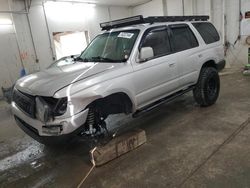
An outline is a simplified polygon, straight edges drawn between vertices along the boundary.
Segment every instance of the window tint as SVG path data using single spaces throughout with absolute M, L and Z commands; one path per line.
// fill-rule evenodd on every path
M 218 33 L 214 26 L 210 23 L 206 22 L 202 23 L 192 23 L 193 25 L 198 31 L 202 37 L 206 44 L 209 44 L 220 40 L 219 34 Z
M 172 39 L 174 47 L 176 52 L 183 51 L 192 48 L 197 47 L 199 45 L 197 40 L 190 28 L 187 26 L 182 26 L 174 25 L 171 27 L 172 33 Z
M 162 29 L 160 30 L 155 30 L 148 33 L 143 42 L 141 47 L 150 47 L 153 49 L 154 55 L 155 57 L 165 55 L 170 53 L 171 51 L 170 44 L 167 31 L 166 29 Z

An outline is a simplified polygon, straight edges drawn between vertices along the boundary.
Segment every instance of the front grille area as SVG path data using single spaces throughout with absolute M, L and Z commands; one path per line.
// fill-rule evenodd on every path
M 14 89 L 13 94 L 13 100 L 16 104 L 20 110 L 21 110 L 29 116 L 33 118 L 35 118 L 35 97 L 31 96 L 32 95 L 25 94 L 21 92 L 16 89 Z

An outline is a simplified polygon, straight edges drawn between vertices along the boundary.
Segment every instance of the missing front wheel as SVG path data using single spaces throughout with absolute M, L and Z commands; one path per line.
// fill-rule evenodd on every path
M 86 122 L 84 126 L 84 130 L 81 134 L 81 136 L 90 137 L 88 138 L 94 139 L 98 141 L 101 139 L 104 139 L 112 137 L 107 127 L 105 120 L 106 118 L 101 115 L 95 108 L 91 107 L 89 110 L 88 116 Z

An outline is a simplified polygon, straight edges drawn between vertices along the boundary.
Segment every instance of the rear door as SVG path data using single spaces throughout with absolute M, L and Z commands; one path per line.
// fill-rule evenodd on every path
M 197 51 L 199 44 L 193 32 L 187 24 L 172 24 L 174 25 L 169 25 L 171 36 L 170 38 L 173 48 L 177 64 L 177 68 L 179 80 L 179 83 L 180 89 L 187 87 L 196 83 L 197 79 L 197 75 L 199 74 L 197 68 L 198 66 L 199 54 Z
M 167 26 L 158 26 L 145 31 L 144 36 L 143 35 L 139 48 L 139 52 L 142 47 L 150 47 L 153 49 L 154 57 L 149 59 L 145 62 L 136 62 L 133 64 L 134 74 L 134 82 L 136 94 L 136 98 L 139 109 L 140 108 L 157 100 L 167 95 L 172 92 L 178 88 L 178 80 L 176 60 L 172 54 L 172 50 L 170 44 Z

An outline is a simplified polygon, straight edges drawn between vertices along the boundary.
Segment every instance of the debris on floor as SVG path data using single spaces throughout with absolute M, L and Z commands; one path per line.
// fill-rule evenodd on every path
M 243 74 L 243 75 L 248 76 L 250 76 L 250 64 L 248 64 L 244 67 Z
M 12 92 L 14 87 L 14 84 L 12 87 L 8 88 L 3 88 L 2 86 L 2 91 L 4 99 L 5 100 L 7 101 L 5 102 L 11 103 L 12 96 Z
M 91 161 L 95 166 L 99 166 L 104 164 L 128 152 L 140 146 L 146 142 L 146 135 L 144 130 L 134 130 L 114 138 L 109 142 L 106 144 L 102 146 L 98 146 L 91 150 L 90 153 Z

